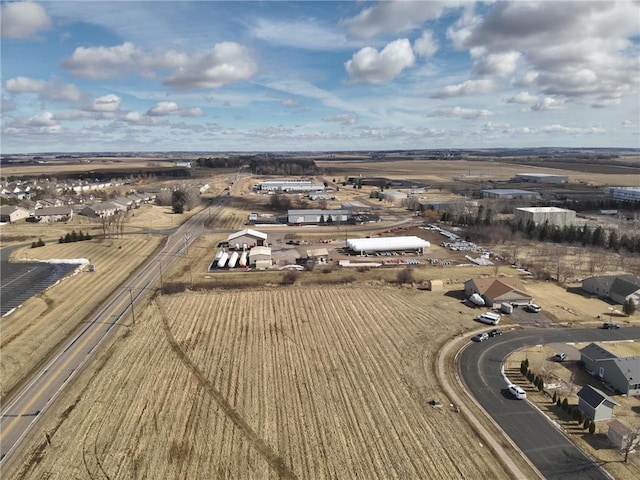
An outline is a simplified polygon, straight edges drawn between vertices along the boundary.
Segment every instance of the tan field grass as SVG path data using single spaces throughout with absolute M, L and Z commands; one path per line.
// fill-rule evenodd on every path
M 19 308 L 9 315 L 0 319 L 1 342 L 0 371 L 3 398 L 33 369 L 48 356 L 57 345 L 65 340 L 90 314 L 109 295 L 160 245 L 162 238 L 146 235 L 110 240 L 95 240 L 63 244 L 52 244 L 36 249 L 24 248 L 13 253 L 13 259 L 87 258 L 95 267 L 95 272 L 83 272 L 66 277 L 58 284 L 29 299 Z
M 380 478 L 511 478 L 509 473 L 461 414 L 449 408 L 432 370 L 439 345 L 473 325 L 466 312 L 458 310 L 457 301 L 445 295 L 391 287 L 297 287 L 293 286 L 236 291 L 218 291 L 162 296 L 137 316 L 136 326 L 123 330 L 69 389 L 28 438 L 22 458 L 7 474 L 26 479 L 54 475 L 60 478 L 213 478 Z M 434 398 L 445 402 L 436 408 L 428 403 Z M 50 446 L 42 432 L 49 432 Z

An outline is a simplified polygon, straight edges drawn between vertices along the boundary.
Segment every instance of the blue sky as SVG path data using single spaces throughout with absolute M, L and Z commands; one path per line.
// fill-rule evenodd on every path
M 556 1 L 477 2 L 439 1 L 339 2 L 86 1 L 2 2 L 2 153 L 81 151 L 203 151 L 354 150 L 556 146 L 577 147 L 640 147 L 640 4 L 635 1 L 610 2 Z

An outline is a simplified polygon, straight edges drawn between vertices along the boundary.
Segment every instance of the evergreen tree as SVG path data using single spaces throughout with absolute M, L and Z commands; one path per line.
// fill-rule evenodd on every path
M 78 241 L 77 232 L 76 234 L 75 230 L 72 230 L 70 237 L 71 238 L 71 242 L 75 242 Z
M 539 232 L 538 233 L 538 239 L 543 242 L 548 238 L 550 233 L 550 229 L 548 220 L 545 220 L 545 221 L 540 228 Z
M 636 311 L 636 306 L 633 300 L 632 299 L 628 299 L 624 304 L 623 306 L 623 310 L 626 315 L 629 316 L 633 315 Z
M 620 247 L 620 244 L 618 235 L 617 231 L 613 230 L 611 230 L 609 235 L 608 242 L 608 247 L 609 249 L 614 251 L 618 251 Z
M 484 223 L 485 225 L 489 225 L 493 224 L 493 213 L 491 208 L 490 208 L 486 210 L 485 218 L 484 219 Z
M 591 243 L 592 239 L 592 234 L 591 230 L 588 225 L 585 224 L 581 230 L 579 236 L 579 240 L 582 244 L 583 246 Z
M 45 242 L 40 238 L 39 237 L 37 244 L 38 248 L 39 247 L 45 246 Z
M 606 234 L 602 226 L 598 226 L 593 233 L 592 240 L 592 245 L 599 247 L 604 247 L 606 243 Z

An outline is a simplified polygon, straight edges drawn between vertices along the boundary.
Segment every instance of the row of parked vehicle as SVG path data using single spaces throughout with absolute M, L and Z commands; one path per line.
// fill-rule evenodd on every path
M 489 339 L 493 337 L 502 335 L 502 331 L 499 329 L 493 329 L 492 331 L 480 333 L 476 335 L 472 338 L 472 340 L 478 342 L 482 342 Z

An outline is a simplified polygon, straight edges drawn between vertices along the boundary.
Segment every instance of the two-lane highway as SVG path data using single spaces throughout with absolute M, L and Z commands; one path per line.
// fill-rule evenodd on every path
M 572 442 L 558 427 L 553 424 L 527 401 L 516 400 L 506 390 L 507 385 L 501 370 L 502 365 L 508 355 L 513 351 L 523 347 L 558 342 L 578 342 L 640 339 L 640 327 L 625 327 L 617 330 L 587 329 L 535 329 L 509 332 L 485 342 L 469 344 L 458 356 L 458 368 L 466 387 L 487 412 L 548 480 L 603 480 L 611 478 L 598 465 Z
M 194 215 L 168 236 L 165 246 L 151 258 L 116 292 L 112 294 L 100 308 L 97 313 L 87 320 L 80 332 L 67 344 L 53 356 L 49 363 L 26 382 L 26 386 L 3 406 L 0 419 L 0 468 L 5 465 L 7 459 L 46 409 L 65 387 L 116 327 L 123 324 L 123 318 L 134 308 L 136 303 L 146 296 L 157 283 L 163 265 L 167 268 L 181 256 L 185 254 L 190 244 L 200 235 L 206 232 L 204 222 L 212 213 L 209 209 L 219 209 L 223 202 L 218 200 L 214 205 Z

